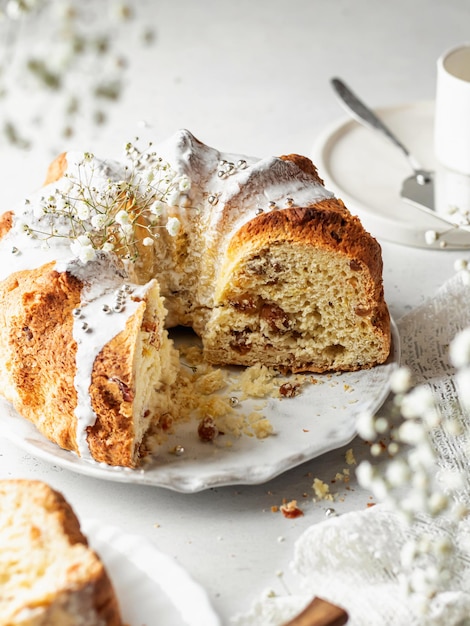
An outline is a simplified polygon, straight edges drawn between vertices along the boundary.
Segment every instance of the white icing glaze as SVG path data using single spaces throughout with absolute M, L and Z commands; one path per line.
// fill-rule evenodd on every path
M 84 265 L 76 261 L 60 262 L 55 266 L 60 271 L 67 271 L 83 282 L 80 312 L 75 318 L 73 328 L 73 336 L 77 344 L 76 369 L 74 383 L 77 394 L 77 405 L 75 409 L 75 415 L 77 419 L 77 445 L 80 457 L 92 460 L 87 441 L 87 428 L 95 423 L 96 416 L 91 404 L 90 389 L 92 373 L 95 360 L 103 348 L 108 343 L 124 329 L 127 321 L 136 311 L 145 297 L 150 285 L 138 286 L 123 282 L 127 277 L 126 272 L 115 256 L 101 253 L 94 260 Z M 117 297 L 125 298 L 125 302 L 121 310 L 115 311 Z M 127 285 L 130 291 L 127 295 L 123 285 Z M 103 307 L 108 307 L 109 312 L 104 312 Z
M 198 206 L 202 203 L 207 205 L 209 195 L 217 196 L 218 201 L 211 213 L 211 220 L 208 226 L 208 234 L 217 232 L 223 213 L 224 206 L 242 194 L 245 188 L 249 188 L 249 197 L 244 198 L 243 211 L 238 211 L 236 220 L 230 225 L 233 233 L 249 221 L 256 217 L 256 211 L 260 208 L 266 211 L 285 208 L 290 197 L 294 206 L 308 206 L 333 197 L 333 193 L 329 191 L 320 183 L 314 184 L 311 178 L 302 174 L 296 166 L 277 157 L 258 158 L 244 155 L 221 152 L 200 142 L 187 130 L 181 130 L 166 141 L 158 146 L 157 151 L 171 166 L 177 173 L 187 175 L 193 182 L 191 189 L 191 206 Z M 229 175 L 220 177 L 219 172 L 224 170 L 224 162 L 234 166 Z M 195 198 L 194 189 L 206 191 Z M 292 173 L 287 178 L 286 173 L 297 168 L 296 176 Z M 269 208 L 269 202 L 274 202 L 277 207 Z M 184 208 L 180 208 L 180 214 L 184 212 Z M 236 166 L 241 162 L 243 166 Z

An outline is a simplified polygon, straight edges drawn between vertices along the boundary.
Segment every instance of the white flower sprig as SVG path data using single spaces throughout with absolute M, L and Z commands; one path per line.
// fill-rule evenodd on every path
M 447 216 L 450 227 L 444 231 L 440 232 L 433 229 L 426 230 L 424 234 L 424 239 L 426 244 L 433 247 L 437 242 L 440 248 L 445 249 L 449 245 L 446 237 L 451 233 L 453 233 L 463 229 L 468 232 L 470 228 L 470 211 L 454 206 L 450 206 L 447 210 Z M 451 217 L 455 221 L 451 224 Z
M 399 558 L 403 588 L 416 608 L 424 614 L 430 610 L 432 601 L 439 593 L 448 591 L 453 571 L 456 546 L 452 540 L 452 531 L 467 513 L 466 508 L 458 504 L 458 494 L 462 484 L 461 476 L 456 472 L 447 471 L 444 485 L 437 472 L 438 460 L 431 436 L 436 429 L 445 429 L 450 436 L 459 435 L 458 421 L 448 417 L 444 418 L 435 402 L 431 389 L 423 385 L 413 386 L 411 374 L 407 368 L 401 367 L 392 375 L 391 386 L 393 397 L 385 417 L 366 414 L 359 416 L 357 427 L 360 436 L 371 442 L 371 452 L 374 457 L 387 457 L 387 461 L 376 463 L 366 460 L 357 467 L 357 476 L 360 484 L 371 491 L 376 498 L 401 515 L 414 531 L 403 547 Z M 454 341 L 451 348 L 451 357 L 455 365 L 461 368 L 464 378 L 463 383 L 468 390 L 470 377 L 470 329 Z M 443 530 L 437 538 L 422 532 L 420 523 L 426 517 L 439 522 Z M 470 410 L 470 397 L 467 392 L 468 406 Z
M 27 148 L 37 139 L 38 129 L 47 127 L 47 134 L 43 133 L 41 137 L 60 139 L 72 135 L 80 123 L 85 126 L 103 124 L 107 119 L 109 106 L 119 100 L 125 88 L 125 76 L 131 63 L 129 53 L 132 47 L 151 43 L 154 39 L 153 30 L 141 24 L 132 3 L 125 0 L 102 0 L 98 3 L 91 0 L 8 0 L 0 4 L 0 96 L 2 100 L 2 119 L 0 125 L 0 136 L 16 147 Z
M 461 275 L 462 281 L 465 285 L 470 285 L 470 268 L 468 260 L 462 258 L 455 261 L 454 264 L 454 269 L 457 273 Z
M 92 260 L 98 250 L 113 251 L 126 260 L 135 261 L 139 258 L 140 246 L 151 247 L 160 236 L 163 227 L 173 238 L 177 236 L 181 226 L 179 218 L 171 213 L 178 212 L 180 206 L 188 207 L 191 182 L 187 176 L 179 175 L 153 151 L 151 144 L 142 152 L 135 144 L 127 143 L 125 150 L 125 161 L 123 165 L 100 161 L 88 152 L 71 168 L 67 171 L 51 193 L 34 203 L 28 201 L 24 216 L 15 220 L 14 228 L 47 245 L 53 245 L 58 240 L 70 241 L 71 253 L 83 262 Z

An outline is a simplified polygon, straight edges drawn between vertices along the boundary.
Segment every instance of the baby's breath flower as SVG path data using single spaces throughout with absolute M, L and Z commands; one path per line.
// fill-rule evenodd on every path
M 96 214 L 91 217 L 91 221 L 92 227 L 96 230 L 100 230 L 104 227 L 106 223 L 108 218 L 105 214 Z
M 418 552 L 418 548 L 417 544 L 415 540 L 410 539 L 404 543 L 401 549 L 400 556 L 400 560 L 403 565 L 407 568 L 412 567 L 413 563 L 416 558 Z
M 459 399 L 462 406 L 466 411 L 470 411 L 470 367 L 465 367 L 458 371 L 455 377 L 458 390 L 459 394 Z
M 457 259 L 454 263 L 454 270 L 458 272 L 463 270 L 467 270 L 468 268 L 468 261 L 464 259 Z
M 81 262 L 86 263 L 94 259 L 96 254 L 96 252 L 92 245 L 92 243 L 87 235 L 80 235 L 71 243 L 70 247 L 72 252 Z
M 363 460 L 359 465 L 356 470 L 356 476 L 359 484 L 366 488 L 370 488 L 374 477 L 376 473 L 373 466 L 368 460 Z
M 401 406 L 402 415 L 406 418 L 413 418 L 421 416 L 426 410 L 435 410 L 435 405 L 432 393 L 427 387 L 420 386 L 411 390 L 403 399 Z
M 177 235 L 180 230 L 181 224 L 178 218 L 174 217 L 169 217 L 166 226 L 166 228 L 169 234 L 173 237 Z
M 386 471 L 386 476 L 389 482 L 392 487 L 401 487 L 407 484 L 410 478 L 411 472 L 410 468 L 405 459 L 399 458 L 391 461 L 387 464 Z
M 22 3 L 18 0 L 9 0 L 6 5 L 5 10 L 6 10 L 6 14 L 10 19 L 15 20 L 19 20 L 26 11 L 27 5 Z
M 410 370 L 408 367 L 402 366 L 393 372 L 390 379 L 390 387 L 392 392 L 396 394 L 402 394 L 407 392 L 410 390 L 412 383 L 412 375 Z
M 436 472 L 438 460 L 434 444 L 432 430 L 438 426 L 449 427 L 454 421 L 458 427 L 461 421 L 451 415 L 443 419 L 434 399 L 431 389 L 423 385 L 411 388 L 409 372 L 403 369 L 396 372 L 391 385 L 395 397 L 393 402 L 387 405 L 392 413 L 386 417 L 394 440 L 386 449 L 391 453 L 391 446 L 395 446 L 392 459 L 385 462 L 384 467 L 364 460 L 357 468 L 357 477 L 360 484 L 371 491 L 375 497 L 396 509 L 411 526 L 424 515 L 439 518 L 443 528 L 449 528 L 449 537 L 426 536 L 418 526 L 416 537 L 405 543 L 401 551 L 399 562 L 404 588 L 414 606 L 426 615 L 436 595 L 449 590 L 454 575 L 452 570 L 455 553 L 455 544 L 450 538 L 452 531 L 467 513 L 466 509 L 459 512 L 453 502 L 464 487 L 464 475 L 452 468 Z M 470 389 L 470 329 L 457 336 L 451 350 L 451 361 L 458 369 L 456 377 L 459 389 Z M 380 433 L 382 416 L 362 417 L 363 430 L 368 435 Z M 470 392 L 459 393 L 461 404 L 470 408 Z M 452 432 L 457 436 L 462 432 L 456 427 Z
M 90 217 L 90 208 L 87 204 L 83 202 L 79 202 L 75 207 L 75 211 L 77 216 L 79 220 L 85 221 L 89 219 Z
M 359 414 L 356 421 L 356 428 L 359 434 L 363 439 L 368 440 L 373 440 L 376 438 L 377 434 L 375 427 L 375 417 L 372 413 L 363 411 Z
M 450 345 L 450 362 L 457 368 L 462 368 L 470 365 L 470 328 L 466 328 L 455 336 Z
M 182 192 L 187 192 L 190 190 L 191 186 L 191 180 L 188 176 L 182 175 L 177 179 L 178 189 Z
M 425 232 L 425 240 L 428 245 L 432 245 L 434 243 L 438 240 L 439 236 L 437 232 L 433 230 L 429 230 Z
M 138 21 L 137 10 L 129 9 L 130 3 L 119 3 L 122 8 L 119 12 L 110 10 L 115 6 L 115 0 L 108 0 L 98 3 L 87 0 L 70 2 L 66 0 L 4 0 L 0 7 L 0 58 L 9 60 L 2 64 L 0 75 L 0 92 L 2 96 L 2 135 L 14 146 L 25 148 L 38 139 L 37 128 L 47 121 L 48 137 L 56 129 L 59 136 L 53 138 L 52 144 L 73 133 L 80 120 L 100 124 L 108 118 L 107 111 L 102 109 L 102 100 L 108 106 L 119 98 L 126 84 L 125 75 L 128 64 L 126 52 L 132 31 L 141 30 L 140 45 L 151 43 L 152 39 L 144 35 L 152 29 Z M 35 101 L 21 112 L 15 105 L 21 95 Z M 131 24 L 129 19 L 123 20 L 123 15 L 135 15 L 136 19 Z
M 147 247 L 149 247 L 153 245 L 154 241 L 155 240 L 151 237 L 145 237 L 142 242 L 143 245 Z
M 468 270 L 462 270 L 461 269 L 460 274 L 463 284 L 467 286 L 470 285 L 470 271 Z
M 149 209 L 151 213 L 157 217 L 159 217 L 162 215 L 165 205 L 162 201 L 158 200 L 156 200 L 150 205 Z
M 130 223 L 130 217 L 127 211 L 123 209 L 116 214 L 115 219 L 116 223 L 117 223 L 122 226 L 129 225 Z
M 131 222 L 130 221 L 127 223 L 121 224 L 121 230 L 125 237 L 132 237 L 132 236 L 134 232 L 134 228 Z
M 442 493 L 437 492 L 431 494 L 429 500 L 429 507 L 431 515 L 437 515 L 442 512 L 445 511 L 449 504 L 449 499 L 446 495 Z
M 169 206 L 178 206 L 180 198 L 180 193 L 179 189 L 175 188 L 171 188 L 165 195 L 165 200 Z

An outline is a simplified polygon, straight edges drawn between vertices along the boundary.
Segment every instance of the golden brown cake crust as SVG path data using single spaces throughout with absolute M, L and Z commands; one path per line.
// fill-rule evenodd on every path
M 80 304 L 81 284 L 69 274 L 56 272 L 52 263 L 38 269 L 14 273 L 0 284 L 0 317 L 1 321 L 0 336 L 4 354 L 0 364 L 2 391 L 22 415 L 34 422 L 42 432 L 67 449 L 76 450 L 76 435 L 71 419 L 76 403 L 76 395 L 74 384 L 76 344 L 72 336 L 72 309 Z
M 63 152 L 54 159 L 50 164 L 47 171 L 46 176 L 44 183 L 44 186 L 49 184 L 58 180 L 62 177 L 65 172 L 67 168 L 67 157 L 66 152 Z
M 300 170 L 309 175 L 317 182 L 322 185 L 324 185 L 323 179 L 319 176 L 318 171 L 316 167 L 312 161 L 307 157 L 300 155 L 292 153 L 293 154 L 285 155 L 281 156 L 280 159 L 286 161 L 290 161 L 296 164 Z
M 8 211 L 0 215 L 0 240 L 8 233 L 12 226 L 13 218 L 14 213 L 12 211 Z
M 77 402 L 77 394 L 74 384 L 77 346 L 73 336 L 73 309 L 79 306 L 83 284 L 69 272 L 58 272 L 53 262 L 36 269 L 14 273 L 0 284 L 0 342 L 4 349 L 10 351 L 0 359 L 0 379 L 3 393 L 21 415 L 32 421 L 43 434 L 62 447 L 77 452 L 77 420 L 74 413 Z M 131 397 L 133 386 L 133 361 L 136 335 L 142 316 L 136 314 L 127 321 L 125 329 L 103 348 L 95 362 L 90 390 L 92 404 L 97 416 L 95 424 L 88 429 L 88 442 L 94 459 L 99 462 L 134 467 L 137 461 L 133 452 Z
M 257 240 L 260 246 L 265 245 L 275 245 L 280 239 L 294 243 L 299 243 L 327 249 L 333 252 L 340 252 L 350 257 L 352 261 L 360 261 L 366 264 L 371 274 L 372 279 L 381 287 L 383 267 L 380 244 L 368 233 L 364 229 L 358 218 L 349 213 L 341 200 L 334 198 L 321 201 L 310 207 L 297 207 L 261 214 L 243 226 L 231 240 L 228 250 L 228 255 L 239 246 L 248 241 Z
M 227 254 L 228 256 L 245 242 L 256 240 L 259 247 L 275 245 L 281 233 L 285 241 L 309 245 L 340 253 L 348 257 L 352 268 L 366 266 L 371 278 L 369 298 L 377 304 L 374 324 L 385 341 L 384 361 L 388 355 L 390 347 L 390 318 L 384 295 L 382 278 L 383 264 L 380 244 L 365 230 L 357 217 L 350 214 L 340 199 L 332 198 L 320 202 L 311 207 L 297 207 L 260 215 L 240 229 L 232 239 Z
M 59 528 L 62 535 L 70 547 L 80 543 L 87 548 L 91 554 L 91 564 L 87 578 L 79 584 L 75 581 L 69 587 L 79 593 L 83 590 L 88 594 L 91 589 L 92 603 L 104 626 L 123 626 L 119 605 L 112 583 L 104 566 L 97 555 L 89 548 L 86 536 L 82 533 L 79 521 L 74 511 L 63 495 L 42 481 L 20 479 L 0 480 L 0 506 L 2 510 L 3 519 L 9 519 L 11 524 L 24 524 L 26 519 L 30 520 L 23 536 L 26 543 L 29 536 L 47 536 L 45 529 L 41 527 L 42 523 L 50 524 L 53 529 Z M 30 514 L 16 518 L 17 512 L 21 509 L 29 510 Z M 16 510 L 12 511 L 7 507 L 16 501 Z M 52 600 L 48 596 L 47 604 Z M 0 531 L 5 529 L 0 524 Z M 66 554 L 61 558 L 67 558 Z

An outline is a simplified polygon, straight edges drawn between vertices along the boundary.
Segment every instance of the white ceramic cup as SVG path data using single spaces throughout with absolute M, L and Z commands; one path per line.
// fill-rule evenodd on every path
M 454 48 L 446 52 L 438 59 L 437 66 L 436 106 L 435 115 L 434 143 L 435 155 L 438 161 L 447 168 L 463 174 L 470 175 L 470 42 Z

